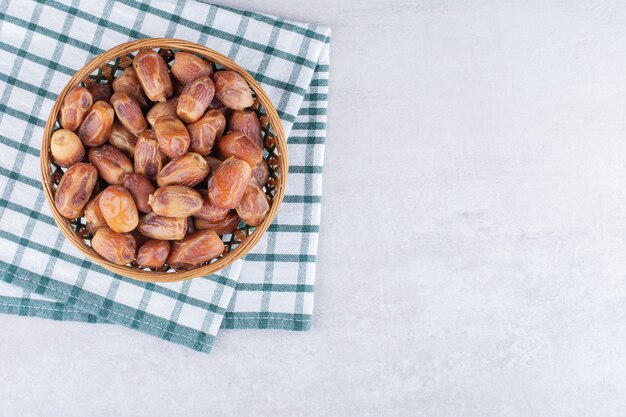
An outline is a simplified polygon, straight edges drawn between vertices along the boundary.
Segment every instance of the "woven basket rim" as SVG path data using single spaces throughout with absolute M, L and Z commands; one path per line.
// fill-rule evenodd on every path
M 44 130 L 40 155 L 41 180 L 45 196 L 57 225 L 65 237 L 85 256 L 97 264 L 114 273 L 136 280 L 154 282 L 172 282 L 209 275 L 225 268 L 248 253 L 259 241 L 273 221 L 284 198 L 288 173 L 288 154 L 286 138 L 278 113 L 267 94 L 249 73 L 225 55 L 206 47 L 186 40 L 166 38 L 147 38 L 124 43 L 116 46 L 93 58 L 72 76 L 57 98 L 48 117 Z M 105 63 L 112 61 L 121 56 L 136 52 L 143 48 L 166 48 L 191 52 L 202 56 L 226 69 L 238 72 L 247 82 L 254 91 L 265 111 L 269 124 L 273 130 L 275 143 L 278 154 L 277 162 L 279 175 L 276 180 L 274 196 L 268 214 L 261 224 L 234 249 L 216 261 L 194 269 L 169 272 L 147 271 L 132 267 L 118 265 L 102 258 L 77 235 L 70 226 L 70 221 L 61 216 L 54 203 L 53 179 L 50 170 L 50 141 L 62 103 L 71 87 L 75 86 Z

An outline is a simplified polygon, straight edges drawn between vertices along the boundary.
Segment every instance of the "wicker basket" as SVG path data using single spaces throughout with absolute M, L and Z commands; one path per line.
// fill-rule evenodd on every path
M 80 252 L 98 264 L 115 273 L 141 281 L 169 282 L 207 275 L 223 269 L 246 254 L 260 239 L 275 217 L 284 196 L 288 170 L 288 160 L 286 138 L 276 110 L 266 94 L 250 74 L 227 57 L 210 49 L 188 41 L 162 38 L 153 38 L 134 41 L 119 45 L 94 58 L 73 76 L 57 98 L 45 126 L 40 156 L 43 189 L 56 222 L 62 232 Z M 54 193 L 65 170 L 52 161 L 50 147 L 52 133 L 59 128 L 58 117 L 61 105 L 70 88 L 79 83 L 88 86 L 94 83 L 109 83 L 126 68 L 132 65 L 133 54 L 142 48 L 152 48 L 158 51 L 168 63 L 172 62 L 175 51 L 186 51 L 199 55 L 214 63 L 216 69 L 227 69 L 236 71 L 245 79 L 253 91 L 255 98 L 254 109 L 259 116 L 264 133 L 264 157 L 269 166 L 270 178 L 264 190 L 270 201 L 270 209 L 264 221 L 257 228 L 240 223 L 238 230 L 231 235 L 224 236 L 225 252 L 220 257 L 194 269 L 175 271 L 166 266 L 158 270 L 141 268 L 136 265 L 124 266 L 117 265 L 102 258 L 91 248 L 89 243 L 92 236 L 86 230 L 84 217 L 69 221 L 61 216 L 54 204 Z

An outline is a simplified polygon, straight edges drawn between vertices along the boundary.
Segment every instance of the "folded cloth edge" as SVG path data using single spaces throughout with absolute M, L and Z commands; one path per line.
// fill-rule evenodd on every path
M 72 292 L 74 288 L 70 285 L 63 289 L 52 289 L 55 301 L 46 301 L 27 298 L 19 298 L 0 296 L 0 312 L 22 315 L 35 316 L 60 320 L 78 320 L 90 322 L 108 322 L 103 314 L 98 314 L 102 307 L 95 305 L 89 307 Z M 150 324 L 145 316 L 139 319 L 120 312 L 126 324 L 118 322 L 132 328 L 178 343 L 189 345 L 189 340 L 194 340 L 194 350 L 209 351 L 213 342 L 214 336 L 191 329 L 190 335 L 181 330 L 176 332 Z M 15 284 L 17 283 L 16 279 L 20 279 L 20 287 L 29 292 L 51 296 L 50 292 L 42 291 L 41 283 L 36 280 L 21 280 L 17 273 L 24 276 L 34 274 L 30 271 L 24 270 L 4 263 L 0 268 L 0 274 L 4 275 L 4 281 Z M 330 29 L 328 29 L 328 39 L 325 43 L 329 43 Z M 178 330 L 181 326 L 174 323 Z

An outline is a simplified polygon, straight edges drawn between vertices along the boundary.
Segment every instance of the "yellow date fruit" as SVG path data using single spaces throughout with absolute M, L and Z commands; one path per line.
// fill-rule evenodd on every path
M 176 109 L 178 104 L 178 98 L 180 97 L 176 96 L 171 98 L 164 102 L 160 102 L 155 104 L 147 113 L 146 118 L 149 124 L 154 127 L 157 118 L 164 116 L 170 116 L 177 117 Z
M 171 249 L 166 262 L 174 269 L 189 269 L 200 265 L 221 255 L 225 249 L 224 244 L 215 232 L 208 230 L 201 230 L 190 234 L 181 240 L 172 243 Z
M 215 88 L 212 79 L 208 76 L 203 76 L 193 80 L 187 84 L 180 95 L 177 106 L 177 115 L 186 123 L 193 123 L 199 120 L 203 115 L 212 101 L 215 92 Z
M 114 109 L 118 119 L 125 128 L 134 135 L 138 135 L 146 129 L 147 129 L 147 123 L 140 106 L 136 100 L 125 93 L 121 92 L 115 92 L 111 97 L 110 102 Z
M 71 166 L 62 177 L 55 193 L 55 205 L 60 214 L 67 219 L 74 219 L 82 216 L 85 206 L 90 198 L 97 181 L 98 177 L 97 171 L 95 167 L 88 163 L 79 162 Z
M 155 135 L 159 144 L 159 148 L 163 154 L 170 158 L 175 159 L 180 157 L 186 153 L 190 145 L 190 139 L 189 134 L 185 126 L 177 117 L 169 116 L 161 116 L 155 121 L 154 130 Z
M 232 112 L 229 122 L 229 130 L 240 132 L 244 134 L 260 148 L 263 149 L 263 134 L 259 118 L 255 112 L 251 110 L 237 110 Z
M 84 120 L 79 129 L 78 134 L 84 145 L 90 147 L 102 145 L 108 138 L 111 132 L 115 114 L 113 107 L 108 103 L 103 101 L 99 101 L 94 103 L 89 113 Z
M 52 156 L 55 162 L 62 167 L 69 167 L 77 162 L 82 161 L 85 155 L 85 150 L 79 137 L 73 132 L 67 129 L 59 129 L 52 134 L 50 147 Z
M 130 132 L 124 127 L 119 122 L 115 121 L 112 127 L 111 133 L 108 140 L 108 143 L 123 152 L 128 156 L 132 158 L 134 155 L 137 141 L 137 137 Z
M 168 217 L 187 217 L 192 215 L 201 210 L 203 204 L 203 200 L 200 194 L 195 190 L 189 187 L 176 185 L 159 187 L 154 193 L 149 196 L 149 204 L 155 214 Z
M 150 100 L 158 102 L 165 102 L 173 93 L 173 86 L 166 63 L 158 53 L 151 49 L 143 49 L 138 52 L 133 61 L 133 65 L 135 69 L 137 77 L 146 95 Z
M 217 145 L 220 152 L 225 158 L 234 157 L 245 161 L 253 168 L 263 159 L 263 150 L 259 147 L 243 133 L 239 132 L 229 132 L 229 133 L 221 137 L 218 141 Z
M 132 173 L 125 176 L 123 184 L 130 192 L 134 200 L 138 210 L 144 213 L 148 213 L 151 212 L 151 208 L 148 203 L 149 195 L 155 192 L 155 188 L 148 178 L 141 174 Z
M 139 266 L 146 268 L 159 268 L 163 266 L 170 252 L 170 243 L 164 240 L 150 239 L 143 244 L 139 249 L 137 254 L 136 261 Z
M 194 223 L 196 230 L 209 230 L 213 231 L 219 235 L 231 234 L 237 229 L 239 224 L 241 220 L 234 210 L 229 212 L 223 220 L 216 222 L 210 222 L 200 218 L 194 218 Z
M 112 230 L 119 233 L 130 232 L 138 226 L 138 210 L 130 192 L 122 186 L 118 185 L 111 185 L 103 191 L 99 201 L 100 210 L 108 225 Z
M 234 110 L 242 110 L 253 105 L 255 103 L 249 87 L 243 77 L 236 72 L 229 70 L 222 71 L 214 72 L 213 79 L 215 86 L 215 95 L 224 106 Z
M 192 187 L 200 183 L 209 173 L 209 166 L 205 159 L 200 155 L 196 153 L 190 152 L 177 159 L 171 161 L 163 167 L 157 176 L 157 183 L 159 186 L 176 185 L 183 185 Z
M 182 51 L 176 53 L 174 57 L 174 63 L 172 64 L 171 71 L 174 78 L 182 84 L 185 85 L 194 80 L 202 76 L 211 76 L 213 72 L 213 69 L 211 64 L 197 56 L 187 52 Z
M 137 229 L 143 236 L 153 239 L 166 240 L 180 240 L 185 236 L 187 228 L 187 218 L 183 217 L 178 218 L 174 217 L 160 216 L 152 212 L 140 217 Z
M 237 213 L 242 220 L 247 224 L 251 226 L 259 226 L 269 211 L 269 203 L 265 194 L 259 186 L 255 179 L 251 179 L 247 186 L 240 203 L 236 210 Z
M 157 176 L 161 169 L 163 164 L 163 156 L 159 148 L 159 145 L 152 130 L 146 130 L 139 135 L 135 149 L 134 164 L 135 173 L 142 174 L 148 178 L 154 180 Z
M 122 152 L 118 149 L 110 145 L 105 144 L 101 146 L 89 149 L 88 158 L 91 164 L 95 166 L 101 178 L 103 178 L 107 183 L 117 185 L 122 184 L 125 175 L 133 172 L 133 165 L 129 158 Z
M 89 86 L 88 89 L 92 96 L 93 102 L 100 101 L 104 101 L 108 102 L 110 98 L 112 93 L 111 86 L 106 83 L 94 83 Z
M 199 120 L 194 123 L 187 125 L 187 129 L 191 139 L 190 150 L 204 156 L 208 156 L 212 149 L 216 139 L 218 139 L 222 136 L 226 126 L 226 120 L 223 114 L 217 110 L 208 110 Z
M 114 231 L 108 227 L 100 227 L 95 234 L 91 241 L 91 245 L 95 252 L 105 259 L 118 265 L 124 265 L 128 264 L 134 260 L 136 251 L 136 242 L 133 236 L 128 233 L 119 233 Z
M 244 193 L 251 176 L 251 169 L 249 164 L 244 161 L 234 158 L 230 158 L 220 164 L 214 174 L 210 177 L 208 185 L 208 196 L 212 204 L 220 208 L 233 209 L 238 206 Z
M 265 160 L 261 160 L 254 168 L 252 171 L 252 177 L 256 180 L 260 187 L 265 186 L 269 180 L 269 168 L 267 163 Z
M 95 233 L 99 228 L 107 225 L 106 220 L 102 214 L 99 205 L 99 200 L 102 194 L 103 193 L 99 193 L 86 204 L 84 211 L 84 215 L 86 222 L 86 228 L 89 233 Z
M 203 205 L 201 210 L 194 214 L 195 218 L 201 219 L 211 223 L 216 223 L 224 220 L 227 216 L 230 210 L 217 207 L 210 202 L 208 198 L 208 191 L 199 189 L 197 191 L 200 193 L 203 199 Z
M 93 102 L 93 98 L 90 92 L 84 87 L 80 86 L 76 86 L 70 89 L 63 102 L 60 112 L 60 123 L 63 128 L 74 131 L 80 127 L 87 115 L 91 109 Z

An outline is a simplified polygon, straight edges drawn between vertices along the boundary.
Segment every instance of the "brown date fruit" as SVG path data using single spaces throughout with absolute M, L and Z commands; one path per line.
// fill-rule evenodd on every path
M 164 102 L 160 102 L 155 104 L 147 113 L 146 118 L 149 124 L 154 127 L 157 118 L 164 116 L 170 116 L 177 117 L 176 109 L 178 104 L 178 98 L 180 97 L 176 96 L 171 98 Z
M 232 110 L 225 106 L 224 105 L 217 96 L 213 96 L 213 100 L 209 105 L 209 109 L 214 110 L 219 110 L 228 120 L 228 117 L 232 111 Z M 213 80 L 213 85 L 215 85 L 215 80 Z
M 151 208 L 148 203 L 149 195 L 155 192 L 155 188 L 148 178 L 141 174 L 132 173 L 125 176 L 123 184 L 130 192 L 136 205 L 138 210 L 144 213 L 148 213 L 151 212 Z
M 95 234 L 91 241 L 91 245 L 95 252 L 105 259 L 118 265 L 125 265 L 131 263 L 135 257 L 136 247 L 136 242 L 133 236 L 128 233 L 119 233 L 114 231 L 108 227 L 100 227 Z
M 80 127 L 91 108 L 93 103 L 93 98 L 90 92 L 84 87 L 80 86 L 76 86 L 70 89 L 63 102 L 60 112 L 60 123 L 63 128 L 74 131 Z
M 202 76 L 211 76 L 213 72 L 213 69 L 211 64 L 199 57 L 190 53 L 181 51 L 176 53 L 174 57 L 174 62 L 171 67 L 172 76 L 183 85 L 185 85 L 194 80 Z
M 253 105 L 254 101 L 250 88 L 242 76 L 236 72 L 229 70 L 214 72 L 213 79 L 215 86 L 215 94 L 222 104 L 227 107 L 234 110 L 242 110 Z
M 269 203 L 265 194 L 259 186 L 255 179 L 251 179 L 247 186 L 239 206 L 236 208 L 236 212 L 243 221 L 250 226 L 259 226 L 269 211 Z
M 203 205 L 201 210 L 194 214 L 195 218 L 201 219 L 211 223 L 216 223 L 224 220 L 227 216 L 230 210 L 221 208 L 215 206 L 209 201 L 208 197 L 208 193 L 206 190 L 198 189 L 197 191 L 200 193 L 203 199 Z
M 53 159 L 59 165 L 63 167 L 68 167 L 82 160 L 85 155 L 85 150 L 79 137 L 72 131 L 65 129 L 59 129 L 52 134 L 50 148 Z
M 252 176 L 257 182 L 261 187 L 265 186 L 269 180 L 269 168 L 267 163 L 265 160 L 261 160 L 254 168 L 252 171 Z
M 89 86 L 88 89 L 92 96 L 94 102 L 99 101 L 104 101 L 108 102 L 110 98 L 112 93 L 111 86 L 106 83 L 94 83 Z
M 220 152 L 225 158 L 234 157 L 246 161 L 252 169 L 263 159 L 263 150 L 259 147 L 243 133 L 239 132 L 229 132 L 218 140 L 217 146 Z
M 94 103 L 89 113 L 84 120 L 79 129 L 78 134 L 84 145 L 90 147 L 102 145 L 110 135 L 115 115 L 114 108 L 108 103 L 103 101 L 99 101 Z
M 206 190 L 208 186 L 208 181 L 213 174 L 214 174 L 218 167 L 222 162 L 223 161 L 213 156 L 205 156 L 204 158 L 207 162 L 209 166 L 209 175 L 197 186 L 201 187 Z
M 138 248 L 139 247 L 143 245 L 143 244 L 149 240 L 149 238 L 140 233 L 138 229 L 137 228 L 130 232 L 129 232 L 135 239 Z M 141 222 L 141 216 L 139 221 Z
M 136 205 L 131 194 L 127 189 L 120 185 L 111 185 L 103 191 L 99 201 L 100 210 L 108 225 L 113 231 L 120 233 L 129 232 L 137 227 L 138 221 L 138 213 Z
M 219 139 L 223 134 L 226 124 L 226 120 L 223 114 L 217 110 L 208 110 L 199 120 L 194 123 L 187 125 L 187 129 L 191 139 L 190 150 L 204 156 L 208 155 L 212 149 L 216 139 Z
M 84 215 L 86 222 L 86 228 L 89 233 L 95 233 L 99 227 L 107 226 L 106 221 L 100 209 L 99 204 L 99 200 L 102 194 L 103 193 L 99 193 L 86 204 L 84 211 Z
M 134 135 L 138 135 L 147 128 L 147 123 L 139 104 L 135 99 L 122 92 L 116 92 L 111 97 L 110 102 L 114 109 L 118 119 L 125 128 Z
M 107 183 L 117 185 L 122 184 L 125 175 L 133 172 L 133 165 L 129 158 L 122 152 L 118 149 L 112 146 L 106 144 L 98 147 L 92 148 L 91 147 L 88 153 L 88 158 L 91 164 L 95 166 L 101 178 L 103 178 Z
M 194 189 L 184 186 L 175 185 L 171 186 L 166 186 L 158 188 L 154 193 L 149 196 L 149 204 L 155 214 L 168 217 L 185 217 L 190 216 L 201 210 L 203 204 L 203 200 L 200 194 Z
M 229 127 L 230 131 L 236 131 L 244 134 L 260 148 L 263 149 L 263 134 L 259 118 L 255 112 L 250 110 L 237 110 L 232 112 L 229 122 Z
M 216 171 L 219 166 L 223 161 L 213 156 L 206 156 L 204 159 L 206 160 L 210 168 L 210 175 L 213 175 Z
M 166 63 L 158 53 L 151 49 L 143 49 L 138 52 L 133 61 L 133 65 L 135 69 L 137 77 L 146 95 L 151 101 L 164 102 L 173 94 L 173 86 Z
M 224 105 L 215 95 L 209 107 L 209 109 L 213 109 L 217 110 L 222 111 L 226 118 L 226 114 L 224 114 L 223 109 L 227 109 Z M 233 110 L 228 109 L 231 111 Z
M 122 151 L 129 157 L 134 157 L 135 149 L 137 141 L 137 137 L 130 132 L 117 121 L 115 121 L 112 127 L 111 133 L 108 140 L 109 144 Z
M 213 231 L 219 235 L 231 234 L 237 229 L 239 224 L 241 220 L 234 210 L 229 212 L 228 212 L 227 216 L 221 221 L 217 222 L 209 222 L 203 219 L 199 218 L 195 218 L 194 221 L 195 228 L 198 230 L 209 230 Z
M 159 144 L 159 148 L 163 154 L 173 159 L 179 158 L 187 152 L 190 144 L 190 138 L 187 130 L 182 122 L 177 117 L 167 116 L 161 116 L 155 121 L 154 130 L 155 135 Z
M 233 209 L 238 206 L 244 193 L 251 176 L 251 169 L 249 164 L 243 161 L 235 158 L 230 158 L 220 164 L 216 171 L 209 180 L 208 187 L 208 196 L 212 204 L 220 208 Z
M 98 178 L 97 169 L 88 163 L 79 162 L 71 166 L 62 177 L 55 193 L 55 205 L 60 214 L 67 219 L 74 219 L 82 216 L 85 206 L 90 198 Z
M 163 155 L 159 148 L 158 142 L 155 137 L 153 131 L 149 130 L 146 130 L 139 135 L 135 149 L 134 164 L 135 173 L 142 174 L 148 178 L 154 180 L 161 169 L 163 164 Z
M 173 243 L 167 261 L 170 266 L 175 269 L 187 269 L 192 268 L 217 257 L 223 253 L 225 249 L 224 244 L 215 232 L 208 230 L 202 230 L 190 234 L 181 240 Z
M 157 183 L 159 186 L 176 185 L 183 185 L 192 187 L 200 183 L 209 174 L 209 166 L 205 159 L 200 155 L 196 153 L 190 152 L 177 159 L 171 161 L 163 167 L 157 176 Z
M 225 118 L 226 120 L 230 119 L 230 116 L 233 110 L 232 110 L 225 106 L 223 104 L 215 95 L 214 98 L 209 107 L 210 110 L 216 110 L 220 111 Z
M 154 239 L 150 239 L 139 248 L 136 259 L 138 265 L 145 268 L 159 268 L 163 266 L 170 252 L 170 243 L 167 241 Z
M 150 107 L 150 102 L 145 94 L 137 76 L 135 69 L 131 67 L 128 67 L 121 76 L 113 80 L 112 85 L 113 91 L 124 93 L 136 100 L 143 109 Z
M 208 110 L 215 110 L 220 112 L 224 117 L 227 124 L 233 110 L 230 109 L 226 107 L 221 103 L 215 96 Z M 226 131 L 226 125 L 224 131 Z
M 208 76 L 202 76 L 188 83 L 180 95 L 176 111 L 178 116 L 186 123 L 193 123 L 199 120 L 204 114 L 211 102 L 215 93 L 215 88 L 212 79 Z
M 153 239 L 166 240 L 177 240 L 181 239 L 185 236 L 187 228 L 187 218 L 183 217 L 178 218 L 155 215 L 157 214 L 152 212 L 140 217 L 137 229 L 143 236 Z

